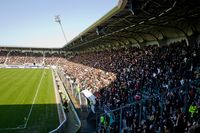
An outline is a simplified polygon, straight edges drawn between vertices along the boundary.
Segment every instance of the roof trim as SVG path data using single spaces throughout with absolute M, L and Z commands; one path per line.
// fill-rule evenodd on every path
M 107 13 L 93 24 L 87 28 L 85 30 L 75 37 L 69 42 L 62 47 L 62 48 L 66 47 L 66 46 L 82 36 L 88 32 L 92 30 L 103 23 L 108 20 L 113 16 L 120 12 L 120 11 L 124 9 L 128 1 L 129 0 L 119 0 L 117 6 L 116 6 Z

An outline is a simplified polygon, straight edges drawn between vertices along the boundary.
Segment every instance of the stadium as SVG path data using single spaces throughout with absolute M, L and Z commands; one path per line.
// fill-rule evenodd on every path
M 0 46 L 0 133 L 200 133 L 200 0 L 119 0 L 117 5 L 93 24 L 67 43 L 61 48 L 10 47 Z M 58 15 L 56 21 L 62 26 Z

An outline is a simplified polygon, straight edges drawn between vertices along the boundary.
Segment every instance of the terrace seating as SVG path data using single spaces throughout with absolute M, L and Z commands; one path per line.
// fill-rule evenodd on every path
M 117 109 L 128 104 L 131 104 L 140 100 L 142 104 L 133 104 L 123 109 L 122 119 L 123 123 L 122 129 L 128 131 L 140 132 L 141 131 L 151 132 L 168 131 L 168 132 L 186 130 L 188 131 L 191 126 L 199 121 L 199 112 L 193 117 L 189 109 L 191 105 L 197 106 L 197 107 L 200 112 L 200 83 L 200 48 L 194 48 L 186 45 L 185 41 L 184 41 L 165 46 L 160 47 L 156 46 L 148 46 L 141 48 L 126 48 L 115 50 L 111 50 L 81 54 L 72 55 L 68 57 L 64 57 L 57 54 L 45 54 L 45 59 L 44 61 L 46 65 L 53 65 L 57 64 L 63 68 L 65 73 L 68 75 L 79 85 L 80 89 L 88 89 L 96 95 L 97 99 L 96 109 L 102 110 L 105 106 L 109 110 Z M 8 64 L 21 64 L 35 62 L 41 62 L 43 58 L 41 54 L 37 54 L 16 52 L 12 52 L 9 57 Z M 99 131 L 108 130 L 112 132 L 119 130 L 120 110 L 112 113 L 114 120 L 115 121 L 109 124 L 109 119 L 105 119 L 107 124 L 100 123 L 99 127 Z M 138 110 L 140 105 L 142 110 Z
M 21 65 L 25 63 L 26 55 L 26 53 L 22 53 L 21 51 L 13 51 L 11 52 L 10 53 L 10 54 L 6 63 L 10 65 Z
M 24 63 L 27 64 L 34 64 L 32 63 L 37 64 L 42 64 L 43 62 L 43 55 L 44 54 L 40 53 L 26 52 L 26 56 L 25 61 Z
M 139 128 L 143 131 L 150 132 L 169 130 L 179 130 L 180 126 L 179 124 L 171 128 L 169 123 L 175 125 L 179 120 L 184 118 L 184 129 L 181 125 L 181 129 L 188 130 L 193 123 L 198 121 L 199 113 L 194 120 L 189 114 L 189 108 L 192 103 L 199 104 L 199 98 L 200 94 L 195 92 L 199 92 L 200 86 L 198 85 L 192 86 L 195 81 L 199 82 L 200 67 L 200 63 L 198 59 L 200 55 L 199 49 L 192 48 L 186 45 L 184 41 L 162 47 L 153 46 L 149 46 L 141 49 L 135 48 L 108 51 L 76 55 L 68 60 L 66 64 L 65 72 L 76 78 L 77 83 L 82 85 L 80 87 L 90 88 L 90 90 L 97 90 L 100 96 L 97 97 L 98 108 L 102 108 L 105 106 L 112 110 L 133 102 L 138 100 L 134 96 L 138 96 L 144 99 L 148 99 L 143 102 L 145 112 L 141 118 L 142 124 L 137 122 L 129 121 L 127 115 L 133 116 L 133 119 L 138 120 L 134 115 L 139 116 L 134 106 L 124 110 L 128 114 L 123 114 L 124 123 L 127 123 L 123 130 L 134 130 Z M 115 130 L 115 128 L 119 128 L 119 111 L 115 116 L 117 120 L 114 125 L 103 125 L 103 130 Z M 102 86 L 97 83 L 108 80 L 108 86 Z M 106 72 L 100 74 L 99 78 L 93 75 L 98 75 L 99 69 Z M 101 81 L 94 82 L 97 78 Z M 152 116 L 155 120 L 150 120 Z M 115 77 L 109 79 L 108 77 Z M 170 117 L 172 119 L 166 119 Z M 184 99 L 190 97 L 186 100 Z M 162 127 L 159 125 L 162 124 Z M 187 92 L 185 88 L 187 88 Z
M 0 64 L 3 64 L 5 62 L 6 58 L 8 52 L 4 50 L 0 49 Z

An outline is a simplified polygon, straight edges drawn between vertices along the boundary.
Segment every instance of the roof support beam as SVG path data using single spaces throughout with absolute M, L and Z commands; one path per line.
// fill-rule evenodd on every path
M 157 36 L 152 33 L 148 32 L 143 32 L 137 31 L 139 32 L 135 31 L 121 31 L 126 33 L 128 33 L 126 32 L 136 34 L 143 38 L 143 40 L 145 40 L 141 34 L 146 34 L 151 35 L 157 42 L 159 47 L 159 39 L 156 37 Z M 133 37 L 132 35 L 131 37 Z M 136 40 L 136 39 L 135 38 L 135 40 Z
M 119 38 L 120 37 L 121 39 L 121 37 L 126 39 L 130 42 L 132 42 L 131 39 L 135 40 L 138 44 L 140 48 L 140 43 L 135 37 L 131 36 L 127 37 L 128 36 L 115 35 L 111 35 L 116 37 Z
M 175 29 L 183 33 L 186 39 L 187 45 L 189 45 L 188 36 L 186 32 L 184 30 L 177 26 L 161 25 L 148 24 L 144 24 L 147 25 L 155 27 L 158 27 L 166 29 L 167 28 Z

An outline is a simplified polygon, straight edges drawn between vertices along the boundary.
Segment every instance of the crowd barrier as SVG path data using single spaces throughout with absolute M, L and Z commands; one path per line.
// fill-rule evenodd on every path
M 79 130 L 81 126 L 81 122 L 74 106 L 74 104 L 73 104 L 71 99 L 70 99 L 68 91 L 72 89 L 73 86 L 71 85 L 69 81 L 65 76 L 63 72 L 64 71 L 62 71 L 59 69 L 55 69 L 57 68 L 53 69 L 58 73 L 59 76 L 62 81 L 64 87 L 67 95 L 68 95 L 69 99 L 69 103 L 68 101 L 69 105 L 69 109 L 73 112 L 73 116 L 70 117 L 76 120 L 76 124 L 74 125 L 76 125 L 76 129 L 72 129 L 74 133 L 75 132 L 79 132 L 77 131 Z

